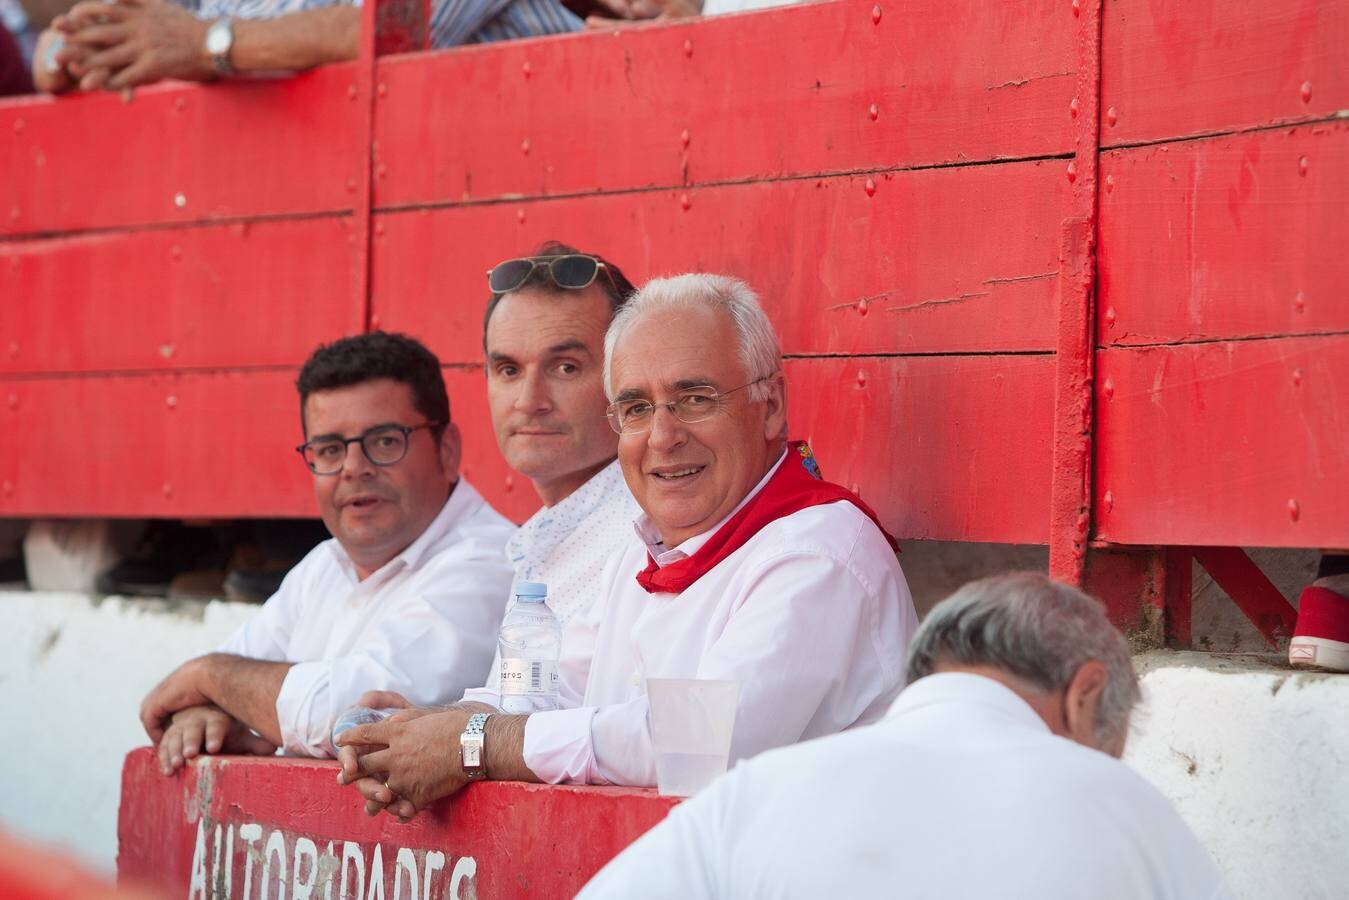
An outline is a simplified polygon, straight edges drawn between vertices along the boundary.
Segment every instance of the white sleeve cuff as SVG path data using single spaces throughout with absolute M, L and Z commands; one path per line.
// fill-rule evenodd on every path
M 545 783 L 607 783 L 595 772 L 595 760 L 591 735 L 591 723 L 597 707 L 581 707 L 570 709 L 541 712 L 530 715 L 525 726 L 523 756 L 526 766 Z
M 294 664 L 288 671 L 277 697 L 276 711 L 283 743 L 283 749 L 287 754 L 321 758 L 332 758 L 331 739 L 331 726 L 339 711 L 330 708 L 331 662 L 321 660 Z

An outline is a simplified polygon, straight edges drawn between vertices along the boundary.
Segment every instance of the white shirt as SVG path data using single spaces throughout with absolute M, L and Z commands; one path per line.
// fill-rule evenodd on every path
M 554 506 L 540 509 L 519 528 L 507 543 L 506 553 L 518 581 L 542 582 L 548 586 L 547 603 L 563 626 L 563 655 L 560 672 L 586 663 L 593 648 L 596 624 L 585 614 L 597 598 L 604 566 L 632 540 L 632 520 L 641 512 L 625 482 L 617 460 L 590 478 L 587 482 Z M 500 660 L 498 648 L 485 686 L 467 691 L 462 699 L 500 707 Z M 559 677 L 563 706 L 578 706 L 585 678 L 583 671 L 579 677 Z
M 925 677 L 905 690 L 881 724 L 771 753 L 741 766 L 686 803 L 602 870 L 579 896 L 588 900 L 614 897 L 675 898 L 806 897 L 1082 900 L 1207 900 L 1230 897 L 1212 860 L 1166 799 L 1133 770 L 1110 756 L 1053 735 L 1027 703 L 999 682 L 974 674 L 950 673 Z
M 655 785 L 655 763 L 648 723 L 645 678 L 730 679 L 740 683 L 740 697 L 730 756 L 732 762 L 774 748 L 878 719 L 902 686 L 902 663 L 916 620 L 911 597 L 896 557 L 878 528 L 855 505 L 844 501 L 811 507 L 772 522 L 682 593 L 647 593 L 634 578 L 647 565 L 648 542 L 657 538 L 645 515 L 637 523 L 639 537 L 605 568 L 600 600 L 590 612 L 597 636 L 589 660 L 575 660 L 565 645 L 560 675 L 566 694 L 580 695 L 577 708 L 532 714 L 525 727 L 524 761 L 543 781 Z M 658 555 L 663 566 L 693 553 L 715 533 L 715 528 Z M 754 497 L 776 470 L 776 465 L 740 505 Z
M 275 704 L 286 753 L 330 757 L 331 723 L 366 690 L 394 690 L 422 707 L 456 700 L 467 686 L 484 682 L 513 577 L 503 551 L 514 526 L 492 508 L 463 477 L 440 512 L 423 533 L 400 554 L 361 582 L 352 561 L 336 539 L 322 542 L 288 573 L 277 593 L 221 647 L 221 651 L 259 659 L 293 662 Z

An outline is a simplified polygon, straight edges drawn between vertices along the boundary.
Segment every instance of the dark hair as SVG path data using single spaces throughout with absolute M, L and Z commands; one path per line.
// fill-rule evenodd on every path
M 352 386 L 373 380 L 387 378 L 408 385 L 412 391 L 414 406 L 429 421 L 441 423 L 432 432 L 437 442 L 450 420 L 449 398 L 438 358 L 420 342 L 403 334 L 375 331 L 340 339 L 318 347 L 302 367 L 296 382 L 300 398 L 302 425 L 306 400 L 314 392 Z
M 635 287 L 619 268 L 599 254 L 589 253 L 557 241 L 549 240 L 540 245 L 530 256 L 534 258 L 573 255 L 591 256 L 605 265 L 605 271 L 598 273 L 593 286 L 598 286 L 609 302 L 611 319 L 635 292 Z M 571 290 L 558 287 L 544 268 L 536 268 L 517 291 L 529 288 L 559 295 L 569 294 Z M 483 322 L 483 343 L 486 351 L 487 329 L 496 306 L 504 295 L 492 294 L 488 301 Z

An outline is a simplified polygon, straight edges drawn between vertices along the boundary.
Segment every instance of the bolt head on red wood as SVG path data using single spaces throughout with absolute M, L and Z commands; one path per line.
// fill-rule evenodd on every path
M 1300 504 L 1294 499 L 1289 499 L 1287 506 L 1288 513 L 1291 521 L 1296 522 L 1300 520 Z
M 876 121 L 879 116 L 879 108 L 876 103 L 872 103 L 869 107 L 869 115 L 872 121 Z
M 1112 127 L 1116 125 L 1118 118 L 1118 114 L 1115 107 L 1111 106 L 1106 110 L 1106 120 L 1108 125 Z
M 863 298 L 858 300 L 857 307 L 858 311 L 861 316 L 865 317 L 868 313 L 869 306 L 867 298 Z
M 1116 320 L 1116 312 L 1113 306 L 1106 308 L 1105 319 L 1107 326 L 1114 327 Z
M 1104 182 L 1107 193 L 1112 193 L 1115 185 L 1114 179 L 1112 175 L 1106 175 Z
M 522 154 L 527 155 L 530 153 L 531 147 L 530 141 L 527 137 L 521 141 L 521 150 Z
M 1304 81 L 1300 88 L 1300 94 L 1301 98 L 1304 103 L 1310 103 L 1312 96 L 1312 85 L 1310 81 Z
M 168 395 L 166 398 L 166 406 L 171 410 L 175 408 L 179 404 L 176 395 Z
M 526 220 L 526 211 L 523 209 L 519 209 L 517 212 L 517 220 L 520 224 L 524 224 Z
M 691 137 L 690 133 L 688 129 L 682 129 L 680 136 L 681 145 L 686 148 L 690 145 Z
M 1066 174 L 1069 181 L 1071 183 L 1075 182 L 1077 175 L 1077 168 L 1075 160 L 1069 162 L 1066 169 Z
M 876 183 L 872 178 L 868 177 L 864 184 L 864 190 L 868 196 L 873 196 L 876 192 Z
M 1295 296 L 1293 303 L 1295 312 L 1302 313 L 1305 311 L 1305 296 L 1302 291 L 1298 291 Z
M 526 61 L 522 65 L 522 73 L 524 78 L 529 79 L 532 74 L 532 68 L 530 62 Z
M 1078 99 L 1074 97 L 1070 102 L 1069 109 L 1070 107 L 1070 114 L 1071 118 L 1076 119 L 1080 111 L 1080 104 Z
M 867 381 L 867 377 L 865 371 L 859 370 L 856 377 L 856 381 L 860 389 L 861 388 L 865 388 Z
M 1107 377 L 1103 383 L 1102 388 L 1102 394 L 1106 400 L 1110 400 L 1113 396 L 1115 388 L 1112 379 Z
M 1303 379 L 1303 370 L 1300 368 L 1294 368 L 1291 374 L 1292 382 L 1294 386 L 1300 386 Z
M 1298 163 L 1299 175 L 1304 177 L 1308 174 L 1309 168 L 1309 162 L 1306 156 L 1301 156 Z
M 17 133 L 21 133 L 25 127 L 25 120 L 21 118 L 16 118 L 13 123 L 13 130 Z
M 871 12 L 871 17 L 874 25 L 878 25 L 882 17 L 882 8 L 878 5 L 874 5 Z
M 1113 491 L 1106 490 L 1103 496 L 1103 506 L 1107 512 L 1113 509 L 1114 502 Z
M 686 39 L 683 43 L 683 50 L 686 57 L 690 58 L 693 54 L 693 45 L 691 40 Z
M 680 204 L 682 209 L 686 211 L 691 208 L 691 197 L 686 193 L 680 195 Z

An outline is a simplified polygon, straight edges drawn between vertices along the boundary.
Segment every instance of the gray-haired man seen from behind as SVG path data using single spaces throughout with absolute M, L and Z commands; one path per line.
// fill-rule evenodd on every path
M 1213 862 L 1165 797 L 1119 760 L 1139 690 L 1124 637 L 1111 626 L 1098 602 L 1039 574 L 1021 573 L 974 581 L 934 608 L 911 641 L 908 686 L 880 724 L 769 753 L 748 762 L 681 807 L 598 874 L 581 898 L 864 897 L 1164 898 L 1206 900 L 1230 896 Z

